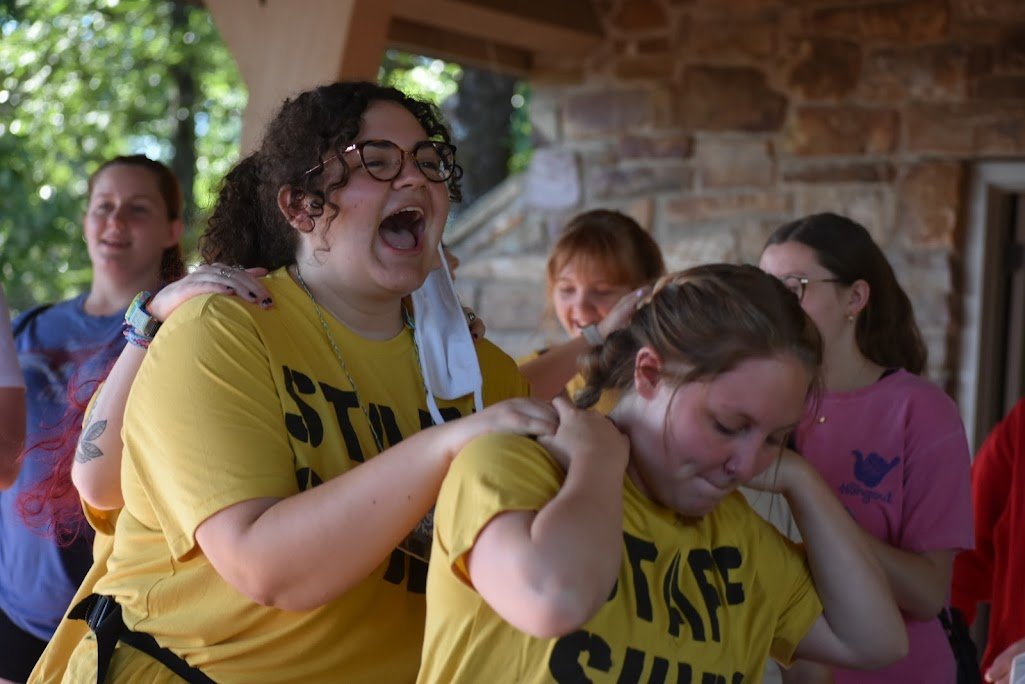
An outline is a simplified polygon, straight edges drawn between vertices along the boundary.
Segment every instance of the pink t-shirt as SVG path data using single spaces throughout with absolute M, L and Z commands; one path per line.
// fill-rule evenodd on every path
M 797 449 L 813 464 L 857 522 L 873 536 L 897 548 L 915 552 L 971 548 L 973 544 L 969 447 L 955 402 L 932 383 L 900 369 L 863 388 L 850 392 L 824 394 L 807 413 L 796 434 Z M 938 619 L 925 622 L 905 618 L 910 642 L 908 656 L 890 667 L 868 673 L 835 669 L 837 684 L 929 682 L 933 684 L 955 683 L 956 671 L 951 649 Z

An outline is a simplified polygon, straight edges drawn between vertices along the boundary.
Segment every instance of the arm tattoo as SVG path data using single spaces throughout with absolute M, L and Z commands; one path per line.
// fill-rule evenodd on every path
M 107 424 L 107 420 L 99 420 L 93 423 L 90 423 L 80 437 L 75 454 L 75 460 L 81 463 L 85 463 L 89 461 L 103 456 L 102 450 L 91 442 L 101 437 L 106 428 Z

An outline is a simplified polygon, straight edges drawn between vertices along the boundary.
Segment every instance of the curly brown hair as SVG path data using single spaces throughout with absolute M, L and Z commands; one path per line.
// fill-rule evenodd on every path
M 364 114 L 371 103 L 383 101 L 394 102 L 408 110 L 421 125 L 429 138 L 451 143 L 450 134 L 434 104 L 415 99 L 394 88 L 357 81 L 322 85 L 286 100 L 267 128 L 260 149 L 242 160 L 225 176 L 214 208 L 200 242 L 201 257 L 208 263 L 216 261 L 275 269 L 293 263 L 298 245 L 298 235 L 281 213 L 277 204 L 279 188 L 288 185 L 297 201 L 310 197 L 313 216 L 322 215 L 325 205 L 332 211 L 328 224 L 337 217 L 339 208 L 327 199 L 333 191 L 348 184 L 349 170 L 343 163 L 341 179 L 323 187 L 323 165 L 333 156 L 338 156 L 360 133 Z M 451 200 L 460 201 L 459 166 L 447 183 Z

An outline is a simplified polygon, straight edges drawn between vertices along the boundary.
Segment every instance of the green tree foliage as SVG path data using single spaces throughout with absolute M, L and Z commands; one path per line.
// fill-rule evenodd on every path
M 206 211 L 212 206 L 219 181 L 237 158 L 246 93 L 243 81 L 208 12 L 192 0 L 0 0 L 0 276 L 13 310 L 18 311 L 36 303 L 63 299 L 83 290 L 90 281 L 90 266 L 80 231 L 88 176 L 103 161 L 119 154 L 143 153 L 167 163 L 185 182 L 187 231 L 183 244 L 193 250 Z M 382 62 L 379 80 L 440 105 L 460 88 L 463 71 L 460 65 L 389 49 Z M 513 113 L 511 167 L 519 171 L 529 150 L 529 127 L 523 106 Z M 517 92 L 520 106 L 530 94 L 520 85 Z
M 0 0 L 0 274 L 13 309 L 20 309 L 36 302 L 62 299 L 82 290 L 89 282 L 89 261 L 80 235 L 87 176 L 104 160 L 119 154 L 144 153 L 174 166 L 179 154 L 194 160 L 194 181 L 185 193 L 192 199 L 186 215 L 194 219 L 211 203 L 217 182 L 236 159 L 246 92 L 236 67 L 207 12 L 181 0 Z M 190 138 L 179 133 L 183 124 L 195 133 L 194 150 L 176 150 L 172 141 Z M 193 97 L 182 97 L 183 64 L 192 80 Z M 195 245 L 194 226 L 186 245 Z

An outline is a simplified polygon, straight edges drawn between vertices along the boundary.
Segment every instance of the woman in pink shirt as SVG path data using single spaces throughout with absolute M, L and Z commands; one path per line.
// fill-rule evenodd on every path
M 893 594 L 905 617 L 909 638 L 909 654 L 893 665 L 875 672 L 833 671 L 838 684 L 869 682 L 954 684 L 957 664 L 937 616 L 948 601 L 954 553 L 973 546 L 970 488 L 970 454 L 957 406 L 941 389 L 919 375 L 925 368 L 926 351 L 908 298 L 883 253 L 863 226 L 845 217 L 827 213 L 808 216 L 778 228 L 769 239 L 759 266 L 782 281 L 797 297 L 823 336 L 823 394 L 810 405 L 796 433 L 796 447 L 817 469 L 856 521 L 871 535 L 874 550 L 889 579 Z

